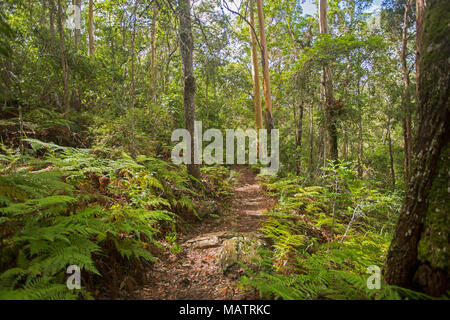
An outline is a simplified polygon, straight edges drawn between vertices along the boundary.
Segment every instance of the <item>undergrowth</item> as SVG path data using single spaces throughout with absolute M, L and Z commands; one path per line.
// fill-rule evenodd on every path
M 278 198 L 278 203 L 270 213 L 262 230 L 271 245 L 271 250 L 262 250 L 260 262 L 261 267 L 257 271 L 247 268 L 247 275 L 242 277 L 240 283 L 245 288 L 257 288 L 262 298 L 275 299 L 421 299 L 430 297 L 407 289 L 388 285 L 380 281 L 380 289 L 367 283 L 374 283 L 373 271 L 380 271 L 385 259 L 393 231 L 393 225 L 400 209 L 401 197 L 397 194 L 375 190 L 368 183 L 357 178 L 349 163 L 342 162 L 337 165 L 331 164 L 322 170 L 326 173 L 316 183 L 322 186 L 308 184 L 304 178 L 296 176 L 288 176 L 282 179 L 275 177 L 266 180 L 264 186 L 269 193 Z
M 137 156 L 135 160 L 126 154 L 110 159 L 97 155 L 95 150 L 80 149 L 65 147 L 32 139 L 26 139 L 26 157 L 2 146 L 0 163 L 0 299 L 64 299 L 95 298 L 102 292 L 108 291 L 114 298 L 134 289 L 145 277 L 145 268 L 155 261 L 165 248 L 161 243 L 170 238 L 171 250 L 176 250 L 176 222 L 196 217 L 197 204 L 209 195 L 205 191 L 192 188 L 190 178 L 184 168 L 171 165 L 164 161 L 146 156 Z M 231 191 L 228 170 L 219 168 L 210 168 L 202 175 L 212 185 L 208 192 L 216 197 L 229 196 Z M 66 270 L 69 265 L 77 265 L 81 270 L 82 290 L 68 290 L 66 283 Z

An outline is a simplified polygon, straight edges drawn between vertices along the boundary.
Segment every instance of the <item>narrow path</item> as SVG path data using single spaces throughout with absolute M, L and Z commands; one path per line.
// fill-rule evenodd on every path
M 269 210 L 273 205 L 273 200 L 266 195 L 257 181 L 256 175 L 247 167 L 239 167 L 239 184 L 235 189 L 235 193 L 228 209 L 218 218 L 207 218 L 201 223 L 195 226 L 195 230 L 180 236 L 179 242 L 183 250 L 177 255 L 168 253 L 154 266 L 149 275 L 150 281 L 136 295 L 141 299 L 252 299 L 257 298 L 256 294 L 240 292 L 233 284 L 238 280 L 236 274 L 224 275 L 221 269 L 217 264 L 217 256 L 220 251 L 223 240 L 232 236 L 256 231 L 261 227 L 265 217 L 262 211 Z

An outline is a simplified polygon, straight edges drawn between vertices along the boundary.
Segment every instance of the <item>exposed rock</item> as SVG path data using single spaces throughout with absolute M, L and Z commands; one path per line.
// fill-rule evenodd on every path
M 256 232 L 248 234 L 234 237 L 224 241 L 218 256 L 218 264 L 222 269 L 224 273 L 230 272 L 234 273 L 238 271 L 241 267 L 239 263 L 242 263 L 255 270 L 256 270 L 261 266 L 254 260 L 259 258 L 259 252 L 269 245 L 262 235 Z
M 210 237 L 202 238 L 190 240 L 187 243 L 193 244 L 193 248 L 198 249 L 205 249 L 214 247 L 218 247 L 220 244 L 219 238 L 217 236 L 214 236 Z

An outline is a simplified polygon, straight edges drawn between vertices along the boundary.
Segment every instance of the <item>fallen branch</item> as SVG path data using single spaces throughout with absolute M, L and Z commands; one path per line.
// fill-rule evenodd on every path
M 348 225 L 343 237 L 340 242 L 342 244 L 353 221 L 357 216 L 359 212 L 359 209 L 360 205 L 358 204 L 355 208 L 353 212 L 352 217 Z

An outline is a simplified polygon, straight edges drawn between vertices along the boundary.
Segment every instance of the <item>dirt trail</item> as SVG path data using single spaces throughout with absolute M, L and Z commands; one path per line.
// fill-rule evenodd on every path
M 225 276 L 217 263 L 217 256 L 220 251 L 222 242 L 231 234 L 236 235 L 256 231 L 261 227 L 266 216 L 262 213 L 273 206 L 273 200 L 266 195 L 258 182 L 255 174 L 248 167 L 239 167 L 239 184 L 235 189 L 235 193 L 228 209 L 218 218 L 207 218 L 202 223 L 195 225 L 195 229 L 186 234 L 182 234 L 178 240 L 182 249 L 178 255 L 167 253 L 152 269 L 149 275 L 149 281 L 139 292 L 137 296 L 141 299 L 250 299 L 258 298 L 255 294 L 241 292 L 233 285 L 236 281 L 235 273 Z

